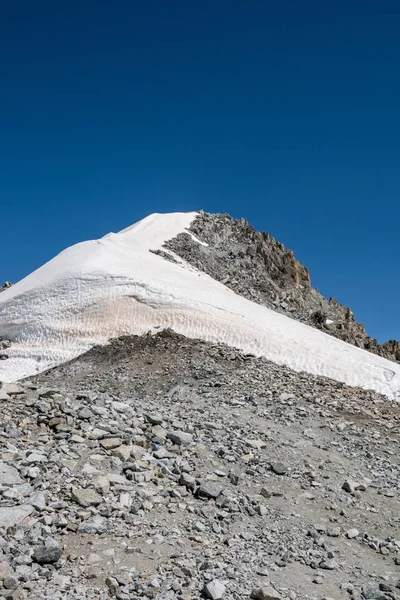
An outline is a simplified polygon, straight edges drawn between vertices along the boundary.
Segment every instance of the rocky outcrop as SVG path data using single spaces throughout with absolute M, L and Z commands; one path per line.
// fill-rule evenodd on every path
M 3 283 L 0 287 L 0 293 L 4 291 L 12 286 L 12 283 L 11 283 L 7 281 Z
M 370 351 L 390 360 L 400 362 L 400 343 L 393 339 L 381 345 L 375 339 L 368 336 L 363 325 L 357 322 L 351 309 L 342 305 L 334 298 L 327 299 L 315 288 L 311 286 L 310 274 L 307 268 L 297 261 L 293 253 L 267 233 L 258 232 L 244 219 L 235 220 L 228 215 L 202 213 L 192 223 L 190 231 L 206 245 L 199 244 L 188 234 L 183 233 L 164 245 L 194 266 L 248 299 L 278 311 L 356 346 Z

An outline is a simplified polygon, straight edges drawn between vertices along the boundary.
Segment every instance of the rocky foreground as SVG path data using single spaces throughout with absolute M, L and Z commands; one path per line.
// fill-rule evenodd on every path
M 0 597 L 9 600 L 141 599 L 186 600 L 202 598 L 271 600 L 286 599 L 393 599 L 400 599 L 399 407 L 376 393 L 350 388 L 328 379 L 312 377 L 227 348 L 189 340 L 167 331 L 156 336 L 121 338 L 70 363 L 21 384 L 4 384 L 0 391 Z

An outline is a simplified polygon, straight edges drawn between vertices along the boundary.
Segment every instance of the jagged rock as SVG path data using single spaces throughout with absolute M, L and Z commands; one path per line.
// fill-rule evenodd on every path
M 198 493 L 199 497 L 216 499 L 222 493 L 223 489 L 220 485 L 211 481 L 203 481 L 200 485 L 198 489 Z
M 0 287 L 0 293 L 4 291 L 12 286 L 12 283 L 8 281 L 5 281 Z
M 45 508 L 47 503 L 46 500 L 46 495 L 42 492 L 34 492 L 29 498 L 30 503 L 36 510 L 41 511 Z
M 78 533 L 85 534 L 101 534 L 107 532 L 108 528 L 107 520 L 99 515 L 95 515 L 93 518 L 86 521 L 80 524 L 78 528 Z
M 14 526 L 20 523 L 34 511 L 34 509 L 30 504 L 21 505 L 10 507 L 0 507 L 0 528 L 5 527 L 3 528 L 7 529 Z
M 226 214 L 210 214 L 201 212 L 192 223 L 188 233 L 181 233 L 174 239 L 166 242 L 164 246 L 194 266 L 248 299 L 283 313 L 356 346 L 370 351 L 390 360 L 400 362 L 400 342 L 393 340 L 380 344 L 375 339 L 368 336 L 363 325 L 357 322 L 352 311 L 339 303 L 332 297 L 328 300 L 316 289 L 311 287 L 311 282 L 309 270 L 296 260 L 292 251 L 287 249 L 269 234 L 259 232 L 249 225 L 245 219 L 236 220 Z M 207 245 L 200 244 L 193 239 L 191 233 Z

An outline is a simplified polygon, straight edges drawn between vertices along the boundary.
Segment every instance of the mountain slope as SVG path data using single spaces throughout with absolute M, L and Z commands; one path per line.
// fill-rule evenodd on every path
M 258 232 L 243 219 L 235 220 L 227 214 L 208 214 L 203 212 L 198 214 L 188 229 L 207 244 L 200 245 L 195 243 L 190 235 L 182 233 L 165 245 L 191 264 L 225 284 L 237 293 L 253 301 L 278 311 L 319 329 L 342 340 L 396 362 L 400 362 L 400 343 L 393 339 L 381 345 L 375 339 L 368 336 L 363 325 L 357 322 L 352 311 L 339 303 L 332 297 L 328 300 L 316 289 L 311 286 L 310 274 L 307 268 L 297 261 L 292 251 L 287 249 L 267 233 Z
M 355 390 L 337 382 L 294 371 L 261 358 L 250 357 L 228 347 L 185 338 L 168 330 L 155 335 L 119 338 L 68 363 L 8 389 L 11 397 L 2 403 L 0 438 L 2 493 L 0 500 L 0 527 L 8 522 L 0 537 L 0 597 L 11 600 L 191 600 L 209 597 L 208 585 L 219 591 L 218 600 L 266 599 L 273 600 L 399 600 L 400 530 L 399 406 L 371 391 Z M 44 553 L 44 543 L 52 550 Z
M 173 252 L 166 250 L 167 242 L 185 232 L 198 245 L 206 245 L 189 230 L 199 213 L 177 213 L 164 215 L 152 215 L 117 234 L 110 234 L 99 240 L 81 243 L 69 248 L 26 278 L 0 294 L 0 337 L 11 340 L 11 346 L 7 351 L 9 358 L 0 362 L 0 380 L 12 381 L 43 371 L 80 355 L 96 344 L 107 342 L 109 338 L 127 334 L 139 335 L 170 327 L 175 331 L 186 336 L 229 345 L 301 371 L 322 375 L 353 385 L 376 390 L 392 398 L 400 398 L 400 366 L 351 345 L 245 298 L 191 265 Z M 299 278 L 304 277 L 304 271 L 300 271 Z

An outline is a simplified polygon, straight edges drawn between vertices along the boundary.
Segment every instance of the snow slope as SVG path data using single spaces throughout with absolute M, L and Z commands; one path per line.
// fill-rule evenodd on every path
M 364 351 L 237 295 L 225 286 L 193 268 L 175 255 L 176 264 L 150 251 L 160 249 L 164 242 L 188 228 L 197 213 L 153 214 L 117 234 L 110 234 L 99 240 L 83 242 L 67 249 L 36 271 L 0 295 L 0 337 L 12 340 L 8 360 L 0 361 L 0 381 L 13 381 L 30 376 L 78 356 L 94 345 L 123 334 L 142 334 L 169 326 L 179 333 L 213 342 L 222 342 L 295 369 L 329 377 L 348 384 L 376 390 L 400 401 L 400 365 Z

